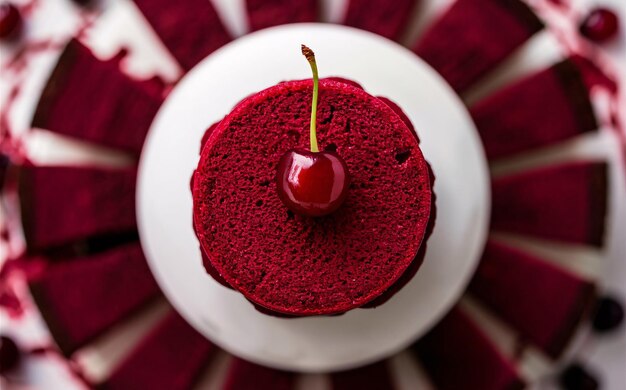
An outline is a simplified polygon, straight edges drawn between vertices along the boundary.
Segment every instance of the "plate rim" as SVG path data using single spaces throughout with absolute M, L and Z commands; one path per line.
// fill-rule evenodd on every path
M 483 182 L 479 184 L 482 191 L 482 206 L 485 210 L 480 221 L 476 224 L 478 237 L 474 245 L 475 258 L 470 270 L 461 281 L 462 288 L 443 305 L 443 309 L 431 317 L 430 321 L 405 342 L 399 343 L 393 348 L 375 355 L 352 360 L 348 363 L 328 365 L 321 364 L 317 365 L 282 364 L 278 362 L 260 359 L 255 355 L 239 350 L 233 353 L 233 348 L 220 340 L 207 335 L 206 328 L 198 325 L 194 320 L 190 320 L 184 311 L 178 309 L 177 299 L 165 288 L 155 262 L 150 254 L 151 250 L 148 244 L 148 235 L 145 224 L 145 191 L 145 167 L 148 159 L 146 151 L 154 141 L 155 128 L 171 103 L 171 99 L 166 99 L 154 119 L 145 141 L 138 166 L 136 202 L 137 220 L 140 242 L 144 250 L 150 268 L 161 289 L 173 308 L 179 312 L 192 327 L 222 349 L 256 363 L 280 369 L 308 372 L 324 372 L 348 369 L 369 363 L 392 355 L 406 348 L 443 318 L 463 294 L 477 266 L 488 235 L 488 222 L 491 210 L 490 176 L 486 156 L 477 131 L 466 107 L 458 96 L 436 71 L 404 46 L 369 32 L 345 26 L 319 23 L 301 23 L 277 26 L 252 33 L 237 39 L 217 50 L 199 63 L 181 79 L 170 95 L 175 96 L 176 91 L 201 68 L 211 62 L 223 52 L 252 39 L 265 35 L 270 35 L 285 30 L 306 28 L 310 30 L 319 29 L 336 29 L 367 36 L 376 40 L 385 41 L 392 44 L 406 55 L 410 55 L 442 86 L 449 98 L 454 101 L 468 126 L 473 130 L 470 135 L 474 148 L 478 153 L 478 161 Z

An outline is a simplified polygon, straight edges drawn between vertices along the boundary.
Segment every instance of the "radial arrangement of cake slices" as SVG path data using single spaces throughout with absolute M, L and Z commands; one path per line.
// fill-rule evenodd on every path
M 60 349 L 67 356 L 123 322 L 160 294 L 137 241 L 134 197 L 136 170 L 83 167 L 46 167 L 20 166 L 22 218 L 29 252 L 46 262 L 45 271 L 30 278 L 29 287 Z M 32 123 L 36 127 L 138 155 L 150 124 L 163 99 L 162 91 L 154 84 L 131 79 L 119 69 L 119 59 L 101 61 L 75 39 L 68 43 L 40 98 Z M 491 239 L 467 293 L 548 358 L 558 358 L 594 301 L 595 284 L 536 255 Z M 607 166 L 604 162 L 582 161 L 546 166 L 494 178 L 492 230 L 571 244 L 601 247 L 604 241 L 608 191 Z M 469 107 L 490 160 L 499 160 L 555 144 L 598 128 L 588 96 L 590 80 L 580 69 L 581 59 L 566 59 L 512 83 Z M 522 0 L 456 0 L 423 32 L 411 49 L 434 68 L 460 94 L 474 86 L 544 27 L 542 22 Z M 432 330 L 410 348 L 436 388 L 517 389 L 525 385 L 514 358 L 504 355 L 461 305 L 452 309 Z M 172 312 L 147 333 L 116 366 L 100 386 L 107 389 L 146 388 L 190 389 L 218 349 Z M 185 70 L 232 39 L 210 1 L 133 0 L 164 45 Z M 420 4 L 418 0 L 382 1 L 349 0 L 342 23 L 397 40 L 407 31 L 410 16 Z M 251 31 L 286 23 L 319 20 L 319 1 L 246 0 L 245 6 Z M 226 389 L 294 389 L 298 375 L 265 367 L 233 357 L 222 385 Z M 333 388 L 392 389 L 396 386 L 387 361 L 328 375 Z M 73 250 L 69 257 L 58 256 L 58 248 L 87 242 L 88 250 Z M 75 109 L 84 106 L 94 107 L 92 111 Z

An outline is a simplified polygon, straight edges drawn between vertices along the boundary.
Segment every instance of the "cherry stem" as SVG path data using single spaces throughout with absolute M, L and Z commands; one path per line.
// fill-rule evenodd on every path
M 310 128 L 310 148 L 313 153 L 319 152 L 317 140 L 316 129 L 317 104 L 318 98 L 319 79 L 317 67 L 314 53 L 311 49 L 306 46 L 302 44 L 301 47 L 302 54 L 305 56 L 309 63 L 313 74 L 313 87 L 312 106 Z

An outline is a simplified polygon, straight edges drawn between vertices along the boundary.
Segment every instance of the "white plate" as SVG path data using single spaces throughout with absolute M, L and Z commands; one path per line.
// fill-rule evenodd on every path
M 152 270 L 164 292 L 175 307 L 198 331 L 229 352 L 260 364 L 297 371 L 325 371 L 349 368 L 386 357 L 406 347 L 438 321 L 460 296 L 476 266 L 486 238 L 490 203 L 488 171 L 482 147 L 474 127 L 460 100 L 435 72 L 408 50 L 390 41 L 370 33 L 337 25 L 301 24 L 281 26 L 248 35 L 220 49 L 189 72 L 173 91 L 156 117 L 141 157 L 137 199 L 140 237 Z M 260 314 L 240 294 L 222 287 L 204 272 L 197 241 L 192 230 L 192 201 L 189 185 L 190 175 L 197 164 L 200 140 L 206 128 L 229 112 L 237 102 L 248 95 L 284 80 L 310 78 L 310 70 L 300 51 L 301 42 L 315 49 L 321 76 L 343 76 L 360 82 L 371 94 L 388 96 L 403 108 L 415 125 L 422 142 L 422 150 L 435 171 L 438 214 L 434 232 L 429 241 L 426 259 L 415 278 L 387 303 L 377 309 L 358 309 L 337 317 L 282 319 Z

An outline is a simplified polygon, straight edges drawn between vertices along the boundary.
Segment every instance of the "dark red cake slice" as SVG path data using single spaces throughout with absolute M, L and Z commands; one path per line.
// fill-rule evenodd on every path
M 135 209 L 135 192 L 136 168 L 112 169 L 89 167 L 45 166 L 22 166 L 19 173 L 19 187 L 22 222 L 26 241 L 29 251 L 34 252 L 42 249 L 54 247 L 95 236 L 113 233 L 134 232 L 136 228 Z
M 442 390 L 473 389 L 490 390 L 513 389 L 521 389 L 525 386 L 514 365 L 503 356 L 483 332 L 460 308 L 455 307 L 427 334 L 410 348 L 416 353 L 436 388 Z
M 294 389 L 295 377 L 295 373 L 275 369 L 263 366 L 235 357 L 230 364 L 222 390 L 290 390 Z
M 414 52 L 439 72 L 457 92 L 461 93 L 466 90 L 488 72 L 500 63 L 534 34 L 543 28 L 543 24 L 528 6 L 522 0 L 456 0 L 452 5 L 421 37 L 414 48 Z
M 488 159 L 496 159 L 531 149 L 555 143 L 581 134 L 596 129 L 597 124 L 589 96 L 589 92 L 577 67 L 571 60 L 567 59 L 557 64 L 523 79 L 484 99 L 473 106 L 470 111 L 479 131 Z
M 350 390 L 354 389 L 367 390 L 393 390 L 395 387 L 391 373 L 388 366 L 388 361 L 385 360 L 354 369 L 332 373 L 330 375 L 332 387 L 333 390 Z
M 201 60 L 231 40 L 231 38 L 210 1 L 204 0 L 188 0 L 182 1 L 160 0 L 133 0 L 162 41 L 185 70 L 189 70 Z
M 98 389 L 153 389 L 184 390 L 192 388 L 202 371 L 207 365 L 217 348 L 207 339 L 190 326 L 178 313 L 172 310 L 159 324 L 140 341 L 127 357 L 122 360 L 105 382 L 98 385 Z
M 431 210 L 430 175 L 416 138 L 400 117 L 384 102 L 349 84 L 332 80 L 321 80 L 318 116 L 318 137 L 321 149 L 331 145 L 346 161 L 352 174 L 352 183 L 347 200 L 337 212 L 322 218 L 307 218 L 288 211 L 276 194 L 274 176 L 279 159 L 286 150 L 307 145 L 312 81 L 306 80 L 282 83 L 245 99 L 211 133 L 203 150 L 194 181 L 194 225 L 203 249 L 213 268 L 224 280 L 254 303 L 272 311 L 290 315 L 336 314 L 361 306 L 379 296 L 395 283 L 415 260 L 426 232 Z
M 492 208 L 491 229 L 496 230 L 529 235 L 545 239 L 598 246 L 602 246 L 604 238 L 607 201 L 607 165 L 603 162 L 574 162 L 545 168 L 541 168 L 514 175 L 497 178 L 492 181 Z
M 42 93 L 33 118 L 32 126 L 52 131 L 64 135 L 139 154 L 150 125 L 163 100 L 162 96 L 145 82 L 133 80 L 119 71 L 119 59 L 103 61 L 96 58 L 89 49 L 76 40 L 71 40 L 65 48 Z
M 131 244 L 89 257 L 79 258 L 68 262 L 52 263 L 39 275 L 32 277 L 29 281 L 30 291 L 58 346 L 65 355 L 69 355 L 136 311 L 156 297 L 160 295 L 160 290 L 153 278 L 139 244 Z
M 515 248 L 490 240 L 487 245 L 478 269 L 470 285 L 470 292 L 501 318 L 520 333 L 524 340 L 530 341 L 553 357 L 558 357 L 570 339 L 583 316 L 589 312 L 594 300 L 594 284 L 567 271 Z
M 300 0 L 296 1 L 288 0 L 245 0 L 246 9 L 247 13 L 250 30 L 254 31 L 274 26 L 292 23 L 317 22 L 318 17 L 319 5 L 317 0 Z
M 393 1 L 385 0 L 349 0 L 343 24 L 353 27 L 369 31 L 393 40 L 397 40 L 401 38 L 402 34 L 408 25 L 414 9 L 419 0 L 397 0 Z

